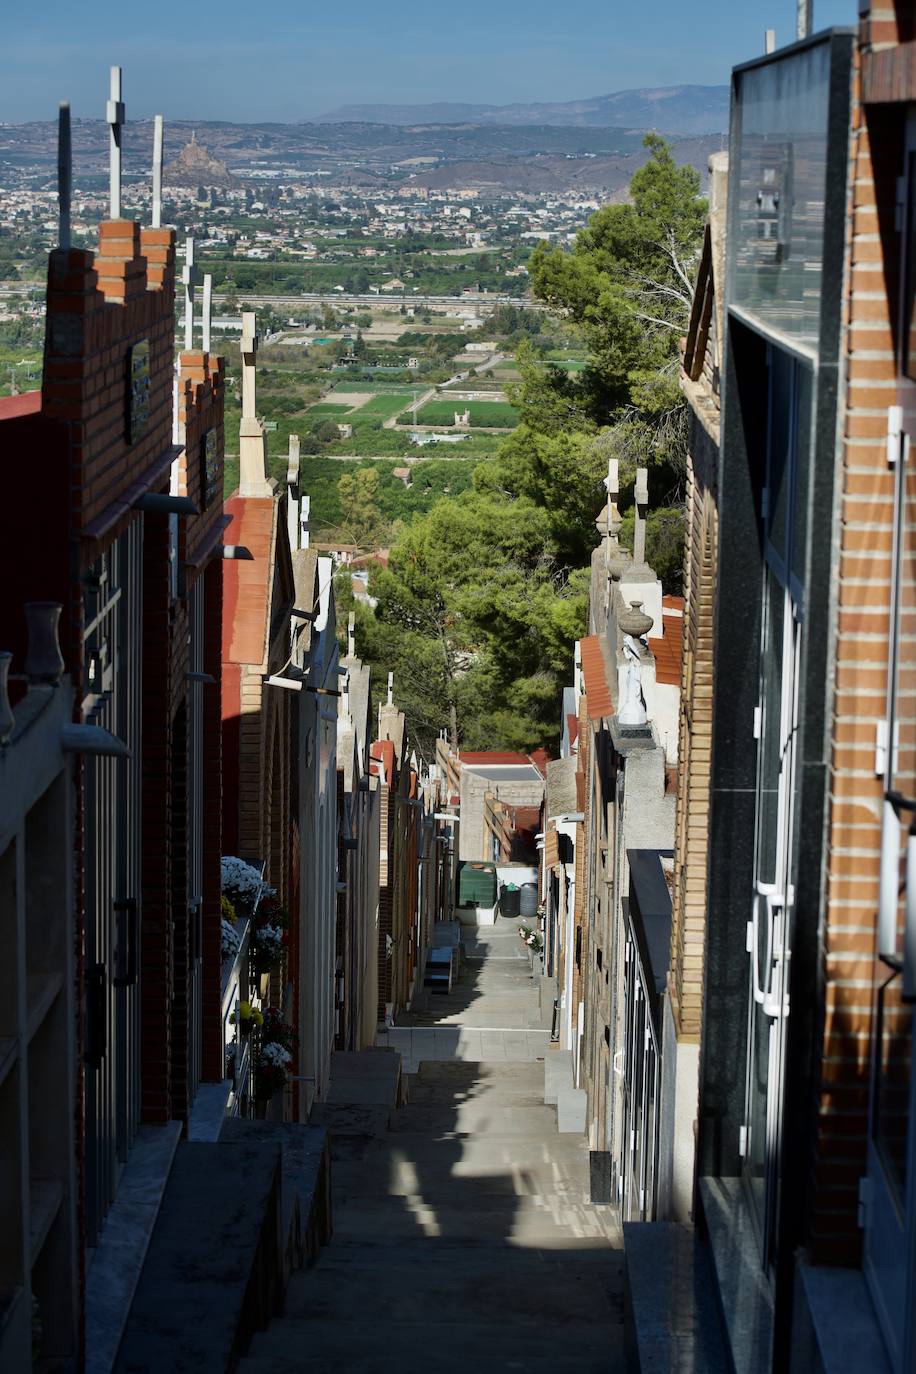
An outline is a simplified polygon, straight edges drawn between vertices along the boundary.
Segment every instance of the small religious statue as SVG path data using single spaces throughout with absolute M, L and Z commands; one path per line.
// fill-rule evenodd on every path
M 631 635 L 624 635 L 624 652 L 629 660 L 627 673 L 625 698 L 618 714 L 618 721 L 621 725 L 634 727 L 645 726 L 648 720 L 641 675 L 641 657 L 637 642 Z

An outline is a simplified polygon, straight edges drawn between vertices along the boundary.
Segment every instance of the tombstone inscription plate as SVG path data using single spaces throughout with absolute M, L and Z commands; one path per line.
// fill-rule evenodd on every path
M 126 442 L 133 446 L 146 430 L 150 415 L 150 352 L 148 339 L 131 345 L 127 355 L 127 396 L 126 419 Z
M 222 476 L 218 444 L 218 434 L 216 428 L 210 428 L 204 435 L 201 444 L 201 504 L 204 508 L 210 505 L 218 493 Z

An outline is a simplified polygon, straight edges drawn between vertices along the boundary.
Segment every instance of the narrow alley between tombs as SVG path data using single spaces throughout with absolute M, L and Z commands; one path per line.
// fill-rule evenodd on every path
M 333 1237 L 314 1266 L 291 1277 L 284 1315 L 256 1338 L 240 1367 L 247 1374 L 299 1370 L 358 1369 L 366 1374 L 423 1371 L 545 1371 L 568 1367 L 605 1373 L 623 1368 L 622 1254 L 615 1210 L 588 1204 L 588 1153 L 583 1135 L 558 1133 L 556 1108 L 544 1104 L 545 1056 L 550 1054 L 549 1029 L 543 1029 L 530 969 L 514 923 L 502 918 L 494 928 L 465 931 L 460 977 L 449 994 L 430 996 L 428 1010 L 407 1016 L 409 1024 L 380 1035 L 376 1056 L 402 1055 L 401 1107 L 328 1105 L 320 1112 L 332 1135 Z

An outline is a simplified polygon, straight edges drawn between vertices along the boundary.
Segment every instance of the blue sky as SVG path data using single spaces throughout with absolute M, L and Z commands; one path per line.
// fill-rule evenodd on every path
M 138 6 L 124 0 L 44 0 L 7 6 L 0 49 L 0 122 L 55 117 L 58 101 L 69 98 L 75 117 L 103 115 L 109 64 L 122 64 L 128 117 L 141 118 L 160 111 L 168 118 L 297 121 L 346 103 L 450 100 L 495 103 L 576 99 L 638 86 L 725 83 L 731 66 L 762 51 L 764 28 L 775 27 L 780 47 L 794 35 L 796 0 L 563 0 L 458 0 L 458 4 L 413 0 L 244 0 L 163 0 Z M 857 0 L 815 0 L 815 29 L 857 21 Z

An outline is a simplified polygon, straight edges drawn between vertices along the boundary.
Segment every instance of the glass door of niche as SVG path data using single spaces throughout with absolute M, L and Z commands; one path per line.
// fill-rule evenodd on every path
M 867 1172 L 861 1188 L 865 1273 L 895 1372 L 916 1368 L 916 1089 L 912 1074 L 916 993 L 916 698 L 913 687 L 913 665 L 916 660 L 916 115 L 909 116 L 905 173 L 901 181 L 901 346 L 896 406 L 889 411 L 887 461 L 894 478 L 894 531 L 892 547 L 892 588 L 885 720 L 878 727 L 878 764 L 885 780 L 877 950 L 883 970 L 875 1001 Z
M 796 781 L 799 664 L 804 616 L 804 567 L 810 443 L 812 380 L 810 370 L 799 360 L 771 346 L 768 357 L 768 422 L 765 484 L 762 500 L 765 558 L 761 591 L 760 688 L 753 730 L 758 741 L 753 887 L 746 930 L 748 962 L 746 1095 L 740 1150 L 744 1185 L 759 1238 L 762 1265 L 767 1269 L 775 1259 L 774 1237 L 782 1145 L 786 1021 L 789 1015 L 788 977 L 793 935 L 797 838 Z

